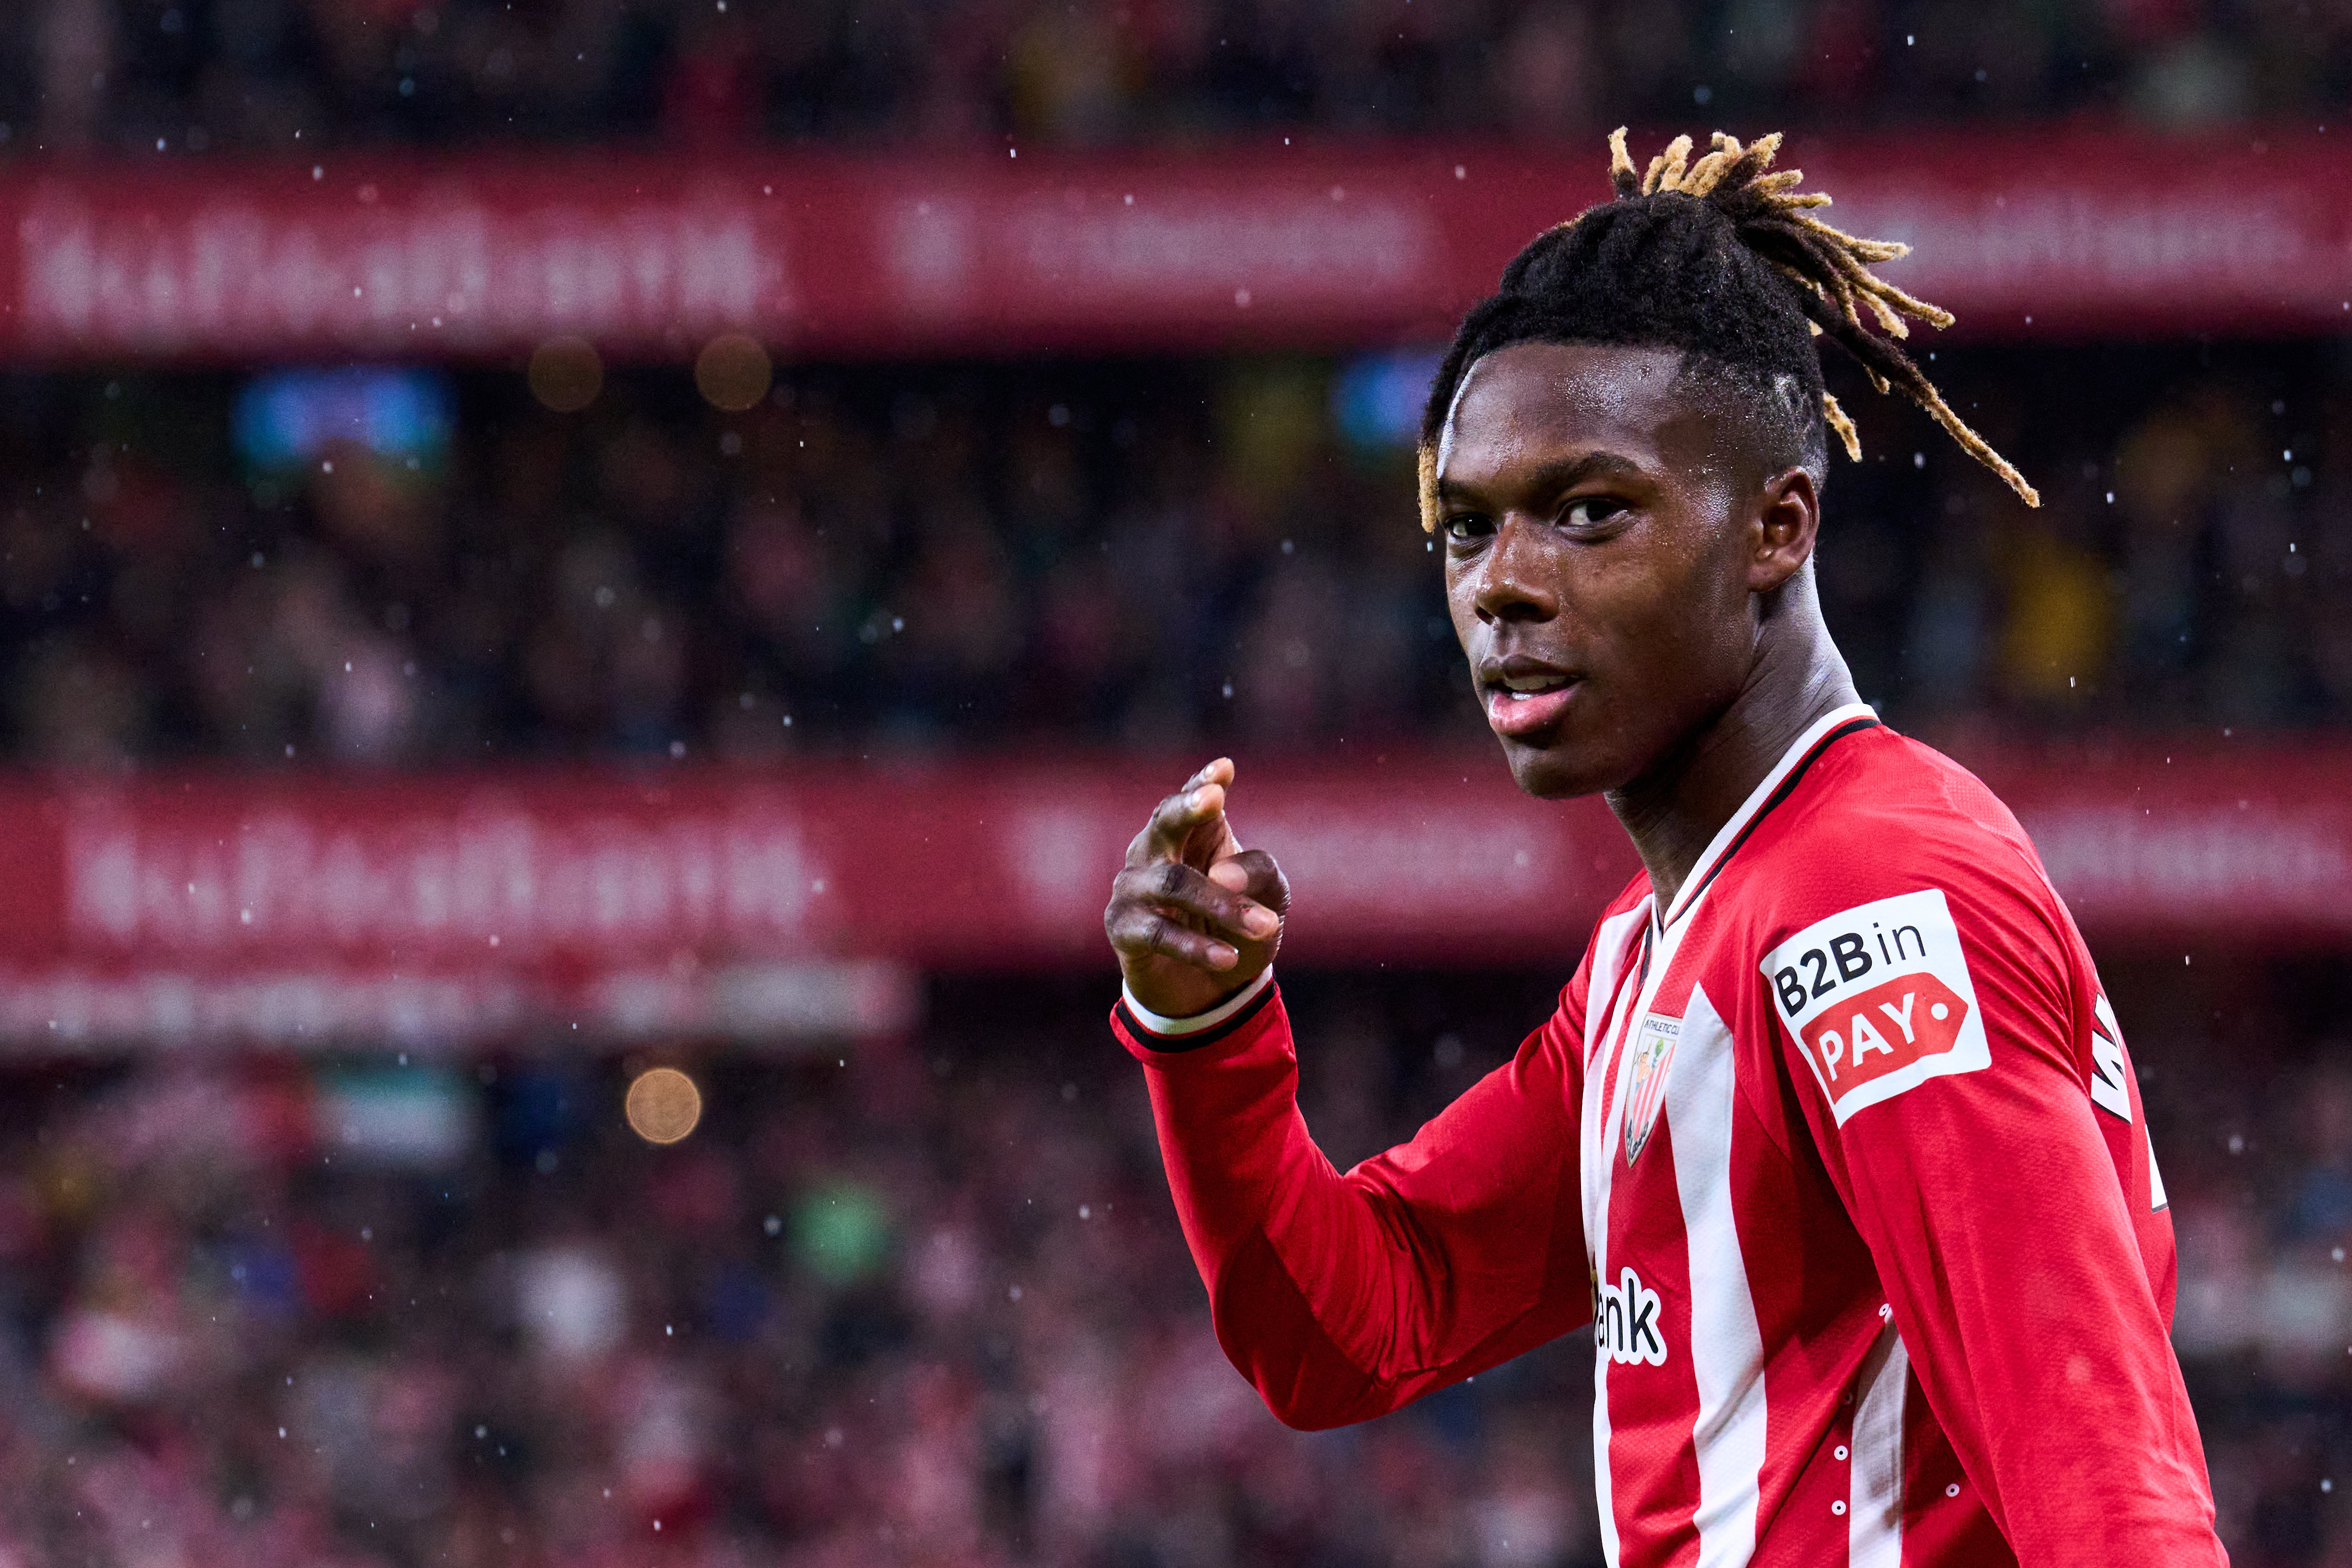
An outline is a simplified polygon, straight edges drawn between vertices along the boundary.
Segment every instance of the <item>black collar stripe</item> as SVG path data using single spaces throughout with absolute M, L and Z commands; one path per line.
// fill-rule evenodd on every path
M 1790 770 L 1708 868 L 1696 889 L 1693 889 L 1666 925 L 1670 927 L 1695 908 L 1709 885 L 1723 870 L 1768 815 L 1790 795 L 1813 762 L 1839 739 L 1862 731 L 1880 726 L 1878 719 L 1859 716 L 1827 731 Z

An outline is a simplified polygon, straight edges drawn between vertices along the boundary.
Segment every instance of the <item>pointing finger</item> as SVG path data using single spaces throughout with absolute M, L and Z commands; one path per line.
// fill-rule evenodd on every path
M 1161 801 L 1144 830 L 1129 847 L 1129 864 L 1145 864 L 1151 860 L 1181 858 L 1186 843 L 1194 831 L 1214 820 L 1223 811 L 1225 796 L 1222 784 L 1212 782 L 1195 784 Z

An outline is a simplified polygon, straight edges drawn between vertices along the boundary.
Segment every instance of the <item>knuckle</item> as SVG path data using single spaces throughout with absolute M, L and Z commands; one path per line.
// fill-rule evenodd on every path
M 1167 862 L 1157 876 L 1157 891 L 1161 897 L 1174 898 L 1182 894 L 1186 889 L 1188 879 L 1186 869 L 1180 862 Z

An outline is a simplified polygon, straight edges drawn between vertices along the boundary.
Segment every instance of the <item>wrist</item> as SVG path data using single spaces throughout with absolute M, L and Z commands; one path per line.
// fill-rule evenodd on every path
M 1206 1007 L 1182 1014 L 1162 1013 L 1138 996 L 1132 985 L 1122 982 L 1123 1005 L 1129 1020 L 1154 1039 L 1170 1041 L 1172 1048 L 1183 1048 L 1193 1037 L 1215 1031 L 1252 1006 L 1273 984 L 1273 971 L 1269 965 L 1243 985 Z

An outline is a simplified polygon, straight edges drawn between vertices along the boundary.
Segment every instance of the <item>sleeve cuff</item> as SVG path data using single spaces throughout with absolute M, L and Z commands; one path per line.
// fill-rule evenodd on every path
M 1131 1019 L 1150 1034 L 1168 1037 L 1181 1037 L 1211 1029 L 1234 1016 L 1272 983 L 1273 973 L 1270 965 L 1245 987 L 1221 1005 L 1204 1013 L 1177 1019 L 1164 1016 L 1147 1009 L 1123 983 L 1122 989 L 1125 1005 Z
M 1118 1010 L 1119 1021 L 1137 1042 L 1156 1050 L 1186 1051 L 1229 1037 L 1254 1017 L 1273 992 L 1273 972 L 1270 966 L 1234 996 L 1207 1012 L 1182 1018 L 1171 1018 L 1146 1009 L 1124 985 Z

